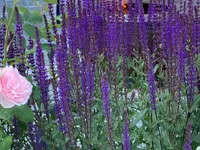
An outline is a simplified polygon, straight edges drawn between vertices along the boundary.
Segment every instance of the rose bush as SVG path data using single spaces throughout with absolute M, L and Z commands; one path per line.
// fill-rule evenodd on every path
M 10 108 L 15 106 L 16 105 L 21 105 L 25 104 L 28 100 L 32 92 L 32 86 L 30 82 L 24 77 L 20 75 L 17 69 L 12 67 L 13 66 L 11 66 L 1 69 L 0 82 L 0 104 L 5 108 Z

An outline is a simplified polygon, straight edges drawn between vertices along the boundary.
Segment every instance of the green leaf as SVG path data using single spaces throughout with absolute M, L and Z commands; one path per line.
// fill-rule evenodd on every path
M 1 138 L 3 134 L 3 130 L 1 126 L 0 128 L 0 136 Z
M 145 141 L 152 142 L 153 140 L 153 134 L 152 136 L 149 132 L 143 131 L 143 136 L 145 140 Z
M 32 122 L 34 119 L 34 114 L 30 108 L 26 105 L 22 105 L 24 106 L 17 106 L 12 109 L 13 115 L 14 115 L 20 120 L 24 122 Z
M 6 9 L 8 14 L 8 18 L 12 17 L 11 16 L 12 8 L 8 7 Z M 14 13 L 11 23 L 16 24 L 16 12 L 14 10 Z M 22 23 L 22 25 L 24 21 L 22 16 L 21 15 L 20 13 L 20 19 Z
M 55 18 L 55 19 L 59 21 L 62 21 L 61 15 L 60 15 Z
M 35 39 L 35 33 L 34 30 L 35 32 L 35 27 L 29 24 L 24 24 L 23 27 L 24 30 L 28 36 Z
M 43 50 L 50 51 L 50 48 L 48 43 L 46 43 L 42 44 L 42 46 Z M 55 49 L 56 47 L 57 46 L 52 43 L 53 48 Z
M 40 12 L 41 11 L 35 11 L 31 12 L 26 12 L 24 15 L 24 20 L 30 23 L 37 24 L 42 23 L 43 19 L 42 20 L 42 16 Z
M 27 51 L 26 50 L 25 56 L 30 56 L 28 55 L 32 54 L 36 52 L 36 49 L 31 49 Z
M 196 142 L 199 142 L 200 140 L 200 135 L 194 134 L 196 135 L 192 135 L 192 140 Z
M 12 17 L 11 16 L 12 8 L 8 7 L 5 9 L 7 10 L 8 18 Z M 16 14 L 15 11 L 11 22 L 14 23 L 16 23 L 16 18 L 15 20 L 16 16 Z
M 155 143 L 156 150 L 161 150 L 161 147 L 159 139 L 155 138 L 157 139 L 154 139 L 154 143 Z
M 34 40 L 35 38 L 35 26 L 32 25 L 27 23 L 28 24 L 24 24 L 23 27 L 23 29 L 29 37 L 33 38 Z M 43 38 L 42 33 L 39 28 L 39 34 L 41 38 Z
M 10 122 L 13 116 L 11 109 L 0 108 L 0 119 L 2 119 Z
M 17 63 L 21 62 L 21 58 L 17 57 L 16 58 L 12 58 L 3 60 L 3 64 L 5 62 L 9 63 L 8 62 L 12 63 L 10 62 L 13 62 Z
M 18 11 L 19 9 L 20 14 L 30 13 L 30 11 L 26 8 L 22 6 L 18 6 Z
M 170 143 L 168 131 L 167 130 L 162 132 L 162 137 L 163 143 L 167 146 L 171 146 L 171 143 Z
M 190 112 L 191 112 L 199 107 L 200 101 L 200 94 L 194 96 L 196 97 L 193 99 L 195 99 L 193 104 L 190 110 Z
M 136 114 L 133 118 L 134 118 L 132 122 L 131 121 L 131 125 L 135 125 L 141 120 L 148 110 L 148 108 L 145 109 L 139 113 Z
M 39 87 L 37 86 L 33 86 L 33 92 L 34 98 L 36 101 L 41 99 L 41 92 Z
M 156 73 L 159 68 L 159 67 L 158 63 L 154 68 L 153 71 L 154 69 L 154 73 Z
M 11 148 L 12 142 L 12 136 L 8 136 L 4 139 L 3 140 L 0 144 L 0 146 L 1 150 L 9 150 Z
M 48 3 L 51 4 L 57 4 L 57 0 L 43 0 L 43 1 Z

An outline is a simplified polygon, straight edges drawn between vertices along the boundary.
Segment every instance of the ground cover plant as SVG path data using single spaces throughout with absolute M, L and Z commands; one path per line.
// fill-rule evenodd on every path
M 10 149 L 17 150 L 58 150 L 71 149 L 76 150 L 80 149 L 101 150 L 138 150 L 142 149 L 151 150 L 189 150 L 196 149 L 200 144 L 200 83 L 199 78 L 200 60 L 199 56 L 200 50 L 200 2 L 191 0 L 180 0 L 180 7 L 176 6 L 172 0 L 150 0 L 147 18 L 144 12 L 141 0 L 135 0 L 134 5 L 130 0 L 126 6 L 121 0 L 59 0 L 60 15 L 56 17 L 53 6 L 58 2 L 54 0 L 43 0 L 47 3 L 42 6 L 42 10 L 32 11 L 18 5 L 19 0 L 15 0 L 12 8 L 4 6 L 0 27 L 0 63 L 1 67 L 0 74 L 0 150 Z

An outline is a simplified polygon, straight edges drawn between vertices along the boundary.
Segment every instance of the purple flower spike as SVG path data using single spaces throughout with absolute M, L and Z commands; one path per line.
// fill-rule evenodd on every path
M 124 113 L 124 124 L 123 139 L 123 150 L 131 150 L 130 138 L 128 125 L 128 121 L 127 110 L 125 110 Z
M 104 74 L 101 82 L 102 95 L 103 105 L 104 110 L 104 114 L 106 118 L 107 123 L 107 127 L 108 131 L 110 144 L 110 148 L 113 149 L 114 145 L 113 144 L 112 127 L 111 119 L 111 115 L 110 100 L 109 96 L 110 92 L 108 81 L 107 76 L 108 75 Z
M 57 29 L 56 24 L 56 23 L 54 15 L 53 5 L 52 4 L 48 4 L 49 13 L 51 20 L 52 25 L 53 27 L 52 26 L 55 39 L 57 37 L 58 37 Z
M 28 62 L 29 62 L 31 67 L 34 79 L 36 82 L 37 76 L 36 77 L 35 63 L 34 54 L 32 53 L 30 54 L 29 54 L 27 58 L 28 58 Z M 33 49 L 34 45 L 34 42 L 29 36 L 27 49 L 29 50 Z
M 104 76 L 101 83 L 102 87 L 101 85 L 102 91 L 102 97 L 104 109 L 104 114 L 106 118 L 110 121 L 111 120 L 111 116 L 110 103 L 109 93 L 110 95 L 109 91 L 110 92 L 109 86 L 108 84 L 106 75 L 104 75 Z
M 189 59 L 190 62 L 188 75 L 187 79 L 188 83 L 188 93 L 187 91 L 188 97 L 188 101 L 190 105 L 192 103 L 194 99 L 195 91 L 194 91 L 195 89 L 197 77 L 197 69 L 194 63 L 194 59 L 192 55 Z
M 28 60 L 32 68 L 33 67 L 35 66 L 34 54 L 32 53 L 28 55 Z M 29 36 L 27 49 L 29 50 L 33 49 L 34 45 L 34 42 L 33 41 Z
M 57 87 L 58 89 L 58 85 L 56 77 L 55 62 L 54 60 L 55 56 L 55 50 L 52 43 L 52 39 L 47 20 L 46 15 L 43 15 L 46 29 L 46 34 L 48 42 L 48 43 L 50 50 L 49 56 L 50 68 L 52 76 L 52 83 L 54 96 L 55 106 L 55 111 L 56 115 L 57 123 L 60 129 L 62 128 L 61 121 L 62 120 L 61 117 L 60 106 L 58 92 Z M 55 30 L 56 28 L 54 29 L 54 33 L 57 37 L 57 31 Z
M 40 42 L 39 33 L 37 26 L 35 29 L 36 37 L 36 73 L 38 74 L 37 78 L 38 84 L 40 88 L 41 92 L 41 96 L 42 102 L 44 106 L 45 110 L 45 112 L 47 119 L 49 119 L 48 96 L 48 89 L 49 83 L 47 82 L 49 82 L 47 78 L 47 70 L 45 66 L 44 57 L 43 51 L 42 50 L 42 46 Z
M 70 85 L 68 77 L 68 73 L 66 69 L 65 70 L 66 66 L 66 50 L 64 49 L 63 48 L 61 43 L 57 43 L 56 55 L 56 59 L 58 78 L 58 90 L 60 99 L 60 103 L 62 107 L 63 115 L 64 113 L 62 120 L 63 118 L 64 125 L 66 128 L 64 132 L 69 137 L 71 145 L 73 144 L 73 136 L 72 132 L 73 124 L 73 118 L 71 104 L 70 96 L 71 98 L 70 89 Z
M 185 133 L 186 138 L 185 136 L 184 150 L 192 150 L 191 143 L 192 143 L 191 139 L 192 129 L 192 124 L 190 123 L 187 124 L 186 135 Z
M 11 42 L 9 49 L 7 53 L 7 58 L 9 59 L 13 59 L 15 56 L 15 51 L 12 39 L 14 38 L 14 34 L 10 33 L 10 36 L 8 42 L 9 40 L 9 44 Z M 7 63 L 10 65 L 14 65 L 11 63 L 14 63 L 14 61 L 11 61 Z
M 156 106 L 156 90 L 155 81 L 155 77 L 153 69 L 151 64 L 149 64 L 149 69 L 147 77 L 148 75 L 148 83 L 150 98 L 151 106 L 152 110 L 156 110 L 157 109 Z
M 22 23 L 20 17 L 19 11 L 17 7 L 15 7 L 16 17 L 16 29 L 15 33 L 16 31 L 17 46 L 18 50 L 19 50 L 21 62 L 18 65 L 18 69 L 21 75 L 25 76 L 26 67 L 24 62 L 25 60 L 25 56 L 24 58 L 25 52 L 24 39 L 23 34 Z
M 2 68 L 2 63 L 4 55 L 4 49 L 5 37 L 6 29 L 6 25 L 7 24 L 3 23 L 0 28 L 0 65 Z M 3 11 L 2 16 L 4 20 L 5 18 L 5 4 L 3 7 Z
M 2 24 L 1 28 L 0 29 L 0 66 L 2 66 L 2 63 L 4 55 L 4 48 L 5 36 L 6 28 L 5 24 Z

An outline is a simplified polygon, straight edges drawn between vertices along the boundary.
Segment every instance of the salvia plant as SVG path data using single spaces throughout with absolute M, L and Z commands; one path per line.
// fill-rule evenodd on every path
M 196 149 L 200 144 L 200 18 L 200 0 L 180 0 L 180 4 L 176 5 L 173 0 L 151 0 L 146 15 L 141 0 L 128 1 L 118 0 L 58 0 L 43 0 L 47 3 L 42 5 L 40 10 L 31 11 L 24 7 L 18 5 L 19 0 L 14 0 L 12 9 L 3 5 L 0 26 L 0 68 L 8 68 L 17 69 L 22 79 L 26 79 L 32 84 L 32 92 L 26 104 L 21 104 L 8 109 L 0 97 L 0 135 L 0 150 L 80 150 L 189 150 Z M 9 81 L 5 88 L 1 83 L 0 94 L 6 88 L 17 87 L 9 94 L 26 96 L 16 81 L 11 85 L 11 78 L 5 78 Z M 60 15 L 56 17 L 55 4 L 59 5 Z M 3 77 L 1 69 L 0 82 Z M 19 84 L 25 85 L 25 81 Z M 38 5 L 37 1 L 33 1 Z

